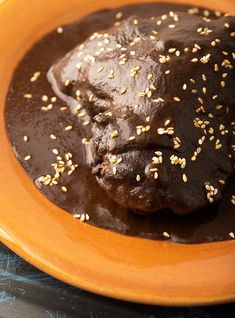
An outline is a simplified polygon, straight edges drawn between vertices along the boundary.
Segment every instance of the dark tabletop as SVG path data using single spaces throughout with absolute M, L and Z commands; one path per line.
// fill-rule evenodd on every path
M 73 317 L 80 318 L 231 318 L 235 317 L 235 303 L 231 304 L 217 306 L 186 308 L 164 307 L 141 305 L 115 300 L 100 296 L 75 288 L 55 279 L 40 271 L 16 255 L 0 243 L 0 318 L 68 318 Z

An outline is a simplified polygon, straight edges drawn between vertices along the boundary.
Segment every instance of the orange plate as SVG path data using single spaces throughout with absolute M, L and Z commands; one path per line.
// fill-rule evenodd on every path
M 46 33 L 57 26 L 74 20 L 95 10 L 135 2 L 131 0 L 120 0 L 116 1 L 102 0 L 97 1 L 91 0 L 82 1 L 76 0 L 44 0 L 0 0 L 0 81 L 1 85 L 0 94 L 0 143 L 1 147 L 0 166 L 0 240 L 15 252 L 40 269 L 68 283 L 96 293 L 121 299 L 152 304 L 175 305 L 193 305 L 219 303 L 235 300 L 235 241 L 216 243 L 188 245 L 161 242 L 129 237 L 96 228 L 73 219 L 71 215 L 60 209 L 43 197 L 26 175 L 14 156 L 6 136 L 3 117 L 4 101 L 11 76 L 14 68 L 27 49 L 38 39 Z M 225 10 L 235 15 L 235 0 L 216 1 L 212 0 L 186 1 L 195 5 L 206 5 L 213 9 Z

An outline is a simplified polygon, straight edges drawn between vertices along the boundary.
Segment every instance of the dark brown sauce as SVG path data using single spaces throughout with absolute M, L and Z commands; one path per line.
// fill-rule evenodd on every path
M 43 194 L 50 200 L 59 206 L 72 213 L 85 212 L 90 216 L 89 224 L 125 234 L 153 239 L 165 239 L 185 243 L 190 243 L 220 241 L 231 239 L 229 232 L 235 232 L 235 206 L 230 202 L 235 186 L 235 177 L 231 178 L 229 185 L 225 191 L 222 199 L 217 205 L 211 205 L 192 215 L 185 217 L 174 216 L 169 210 L 153 216 L 147 216 L 135 215 L 121 207 L 107 197 L 106 193 L 100 188 L 91 172 L 82 139 L 84 136 L 88 137 L 89 130 L 82 126 L 81 121 L 69 111 L 61 111 L 60 107 L 65 106 L 63 102 L 57 99 L 53 104 L 53 109 L 47 112 L 42 111 L 41 107 L 50 104 L 50 99 L 55 95 L 47 79 L 47 72 L 55 60 L 63 56 L 76 45 L 84 40 L 93 33 L 110 27 L 114 23 L 116 12 L 123 11 L 123 19 L 131 15 L 138 15 L 144 17 L 149 17 L 159 15 L 172 11 L 186 11 L 190 6 L 182 5 L 156 3 L 123 7 L 116 10 L 106 10 L 95 13 L 69 25 L 63 27 L 63 33 L 53 32 L 46 36 L 29 51 L 16 69 L 8 94 L 5 113 L 6 125 L 11 143 L 14 151 L 21 164 Z M 44 186 L 36 179 L 41 176 L 54 173 L 51 163 L 56 162 L 56 155 L 52 153 L 52 149 L 57 149 L 60 154 L 64 155 L 70 151 L 73 156 L 73 162 L 79 165 L 75 172 L 70 175 L 63 173 L 59 184 L 52 186 Z M 30 82 L 30 78 L 37 71 L 42 72 L 36 82 Z M 46 94 L 49 98 L 48 102 L 43 102 L 41 98 Z M 70 125 L 74 126 L 72 130 L 65 131 L 64 128 Z M 57 140 L 50 139 L 50 134 L 57 135 Z M 63 192 L 60 186 L 66 186 L 69 191 Z M 31 159 L 27 161 L 23 160 L 27 155 L 31 155 Z M 163 232 L 170 233 L 170 238 L 164 237 Z M 27 94 L 32 94 L 32 98 L 28 99 L 23 96 Z M 29 141 L 25 142 L 22 136 L 29 136 Z

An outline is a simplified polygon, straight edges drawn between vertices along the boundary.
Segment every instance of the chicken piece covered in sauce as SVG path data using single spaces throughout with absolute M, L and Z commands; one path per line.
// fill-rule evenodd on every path
M 235 82 L 235 17 L 225 16 L 211 20 L 204 17 L 195 16 L 181 12 L 171 12 L 167 15 L 145 19 L 133 16 L 102 32 L 94 34 L 81 45 L 76 47 L 51 67 L 48 76 L 57 95 L 68 103 L 75 113 L 85 112 L 90 117 L 92 136 L 86 146 L 92 155 L 92 170 L 100 186 L 104 188 L 109 196 L 119 204 L 131 210 L 141 213 L 152 213 L 169 207 L 174 213 L 182 215 L 190 213 L 201 207 L 219 200 L 226 183 L 234 168 L 234 162 Z

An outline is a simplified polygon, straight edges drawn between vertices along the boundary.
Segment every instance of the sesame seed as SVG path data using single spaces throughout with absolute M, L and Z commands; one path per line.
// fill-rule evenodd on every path
M 116 164 L 118 164 L 122 162 L 122 158 L 120 157 L 119 157 L 116 162 Z
M 178 49 L 175 53 L 176 56 L 179 57 L 181 53 L 180 52 Z
M 67 81 L 66 79 L 64 83 L 65 87 L 69 86 L 70 82 L 70 80 L 68 78 Z
M 159 61 L 162 65 L 163 64 L 169 61 L 170 60 L 170 56 L 168 54 L 167 56 L 163 55 L 159 55 Z
M 57 29 L 57 33 L 62 34 L 63 32 L 63 28 L 62 27 L 58 27 Z
M 183 181 L 186 182 L 188 181 L 186 174 L 183 174 L 182 177 Z
M 115 19 L 119 19 L 122 18 L 123 14 L 122 12 L 118 12 L 115 17 L 117 18 Z
M 221 81 L 221 83 L 220 83 L 222 88 L 226 87 L 225 86 L 225 81 Z
M 216 41 L 212 41 L 211 44 L 211 46 L 215 47 L 216 45 Z
M 154 178 L 155 180 L 158 179 L 158 173 L 156 172 L 154 172 Z
M 180 102 L 180 98 L 178 97 L 173 97 L 173 100 L 177 102 Z
M 60 152 L 56 149 L 52 149 L 52 153 L 56 155 L 60 154 L 58 153 Z
M 188 9 L 188 13 L 191 14 L 198 14 L 199 12 L 199 8 L 195 7 Z
M 202 98 L 200 97 L 199 96 L 198 100 L 202 105 L 204 103 Z
M 202 74 L 202 80 L 204 81 L 208 80 L 207 79 L 205 74 Z
M 167 238 L 170 238 L 170 234 L 167 232 L 163 232 L 163 236 Z
M 170 124 L 170 120 L 169 119 L 165 121 L 164 126 L 166 126 Z
M 47 95 L 43 95 L 42 98 L 41 98 L 43 102 L 47 102 L 48 100 L 48 96 Z
M 220 11 L 216 10 L 214 13 L 216 17 L 221 17 L 222 13 Z
M 89 139 L 85 138 L 83 138 L 82 141 L 83 145 L 84 143 L 85 145 L 90 143 Z
M 203 13 L 204 16 L 207 17 L 211 14 L 210 13 L 208 10 L 204 10 Z
M 116 138 L 118 135 L 119 134 L 117 130 L 115 130 L 111 132 L 111 136 L 112 138 Z
M 76 67 L 76 69 L 80 70 L 82 66 L 82 63 L 80 62 L 75 65 Z
M 134 136 L 130 136 L 129 139 L 129 141 L 133 141 L 136 137 Z
M 67 188 L 68 187 L 62 186 L 61 185 L 61 189 L 63 192 L 67 192 L 68 191 Z
M 80 219 L 81 222 L 84 222 L 86 218 L 85 213 L 82 213 Z
M 90 121 L 88 120 L 83 122 L 83 126 L 88 126 L 90 123 Z
M 164 102 L 164 99 L 163 99 L 159 97 L 160 98 L 153 99 L 152 101 L 156 103 Z
M 127 88 L 125 87 L 120 90 L 120 94 L 123 95 L 127 92 Z
M 104 69 L 104 67 L 100 66 L 102 67 L 98 68 L 97 72 L 99 73 L 103 71 Z
M 31 99 L 32 98 L 32 94 L 28 94 L 30 93 L 26 94 L 23 96 L 27 99 Z
M 81 215 L 79 213 L 75 213 L 74 215 L 73 213 L 73 218 L 78 219 L 80 219 Z
M 138 173 L 136 176 L 136 181 L 138 181 L 138 183 L 141 179 L 140 175 Z
M 115 165 L 112 169 L 113 170 L 113 174 L 116 175 L 117 169 Z
M 219 179 L 219 183 L 223 185 L 225 184 L 225 181 L 223 179 Z
M 183 84 L 183 90 L 186 90 L 187 88 L 187 84 Z
M 235 238 L 235 234 L 232 232 L 230 232 L 229 235 L 233 240 Z
M 200 61 L 204 64 L 207 64 L 209 61 L 211 54 L 207 54 L 207 55 L 202 57 L 201 59 L 200 57 Z
M 112 117 L 112 112 L 111 113 L 110 111 L 103 114 L 106 116 Z
M 235 195 L 232 195 L 231 200 L 231 202 L 234 206 L 235 204 Z
M 28 142 L 29 140 L 29 138 L 26 134 L 24 137 L 23 135 L 23 140 L 24 142 Z
M 196 43 L 195 42 L 194 47 L 197 48 L 199 50 L 201 50 L 201 47 Z
M 147 116 L 146 118 L 146 122 L 149 122 L 150 120 L 150 116 Z
M 50 139 L 55 140 L 58 138 L 53 134 L 50 134 Z
M 31 155 L 26 155 L 24 158 L 25 161 L 27 161 L 31 159 Z
M 89 102 L 92 102 L 94 99 L 94 95 L 92 93 L 91 96 L 90 94 L 88 98 Z
M 41 72 L 38 71 L 34 73 L 30 80 L 30 82 L 35 82 L 40 76 Z
M 70 125 L 64 128 L 65 131 L 69 131 L 73 129 L 74 128 Z

